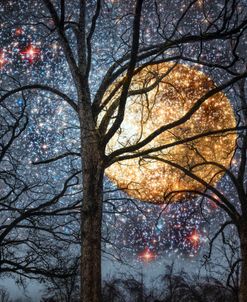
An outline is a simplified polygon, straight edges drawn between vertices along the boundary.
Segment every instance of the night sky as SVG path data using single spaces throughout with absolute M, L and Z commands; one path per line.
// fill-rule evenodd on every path
M 15 171 L 20 183 L 15 184 L 14 192 L 9 198 L 13 203 L 15 209 L 6 209 L 0 205 L 1 213 L 0 220 L 2 224 L 11 223 L 21 209 L 26 209 L 44 203 L 58 194 L 67 178 L 71 176 L 70 186 L 62 198 L 46 211 L 60 211 L 61 215 L 41 216 L 36 219 L 37 231 L 40 235 L 39 244 L 44 251 L 52 250 L 61 247 L 65 255 L 69 250 L 73 256 L 79 255 L 79 230 L 80 226 L 79 207 L 82 187 L 81 186 L 80 168 L 79 121 L 74 109 L 60 97 L 49 92 L 34 88 L 12 95 L 1 103 L 2 142 L 6 142 L 9 137 L 4 131 L 14 120 L 13 116 L 20 117 L 20 127 L 27 122 L 26 128 L 18 137 L 5 155 L 0 172 Z M 105 177 L 104 196 L 103 233 L 102 249 L 108 259 L 147 263 L 152 262 L 159 264 L 165 259 L 181 259 L 185 268 L 193 260 L 198 260 L 208 253 L 209 241 L 220 225 L 227 220 L 227 216 L 211 198 L 220 199 L 208 190 L 208 197 L 184 195 L 178 202 L 154 204 L 133 198 L 129 192 L 122 191 L 109 177 Z M 7 91 L 23 85 L 42 84 L 57 88 L 77 102 L 75 88 L 63 52 L 53 28 L 54 24 L 41 1 L 30 0 L 4 1 L 0 4 L 0 92 L 3 96 Z M 90 87 L 93 100 L 102 79 L 109 66 L 129 50 L 134 1 L 105 0 L 102 5 L 102 9 L 92 42 L 92 68 L 90 74 Z M 168 61 L 186 65 L 204 73 L 218 86 L 232 77 L 235 72 L 241 72 L 245 62 L 246 34 L 244 30 L 239 42 L 233 39 L 183 44 L 166 49 L 161 56 Z M 160 43 L 174 32 L 174 25 L 188 6 L 189 1 L 145 1 L 143 10 L 140 42 L 142 47 L 148 47 L 155 43 Z M 209 26 L 224 6 L 224 1 L 204 1 L 198 0 L 191 7 L 180 22 L 175 34 L 176 38 L 197 34 L 204 30 L 208 32 L 215 30 L 217 26 Z M 238 202 L 233 186 L 228 176 L 222 174 L 214 186 L 234 204 Z M 233 86 L 224 91 L 235 113 L 236 122 L 242 124 L 238 114 L 240 107 L 238 87 Z M 230 18 L 229 27 L 235 22 L 240 22 L 246 15 L 245 1 L 236 1 L 234 13 Z M 78 1 L 67 1 L 66 19 L 72 24 L 78 14 Z M 9 238 L 27 239 L 30 235 L 28 229 L 14 229 Z M 11 176 L 6 182 L 3 176 L 0 180 L 0 190 L 6 195 L 11 185 Z M 87 1 L 87 20 L 91 20 L 95 7 L 95 1 Z M 237 170 L 239 154 L 238 150 L 232 157 L 230 168 L 233 172 Z M 74 154 L 49 163 L 46 160 L 69 152 Z M 68 29 L 68 35 L 72 48 L 76 47 L 72 30 Z M 25 183 L 30 189 L 22 192 L 15 202 L 14 198 Z M 237 60 L 235 61 L 233 48 L 236 43 Z M 52 229 L 57 233 L 57 237 L 48 232 Z M 180 55 L 183 59 L 173 60 Z M 25 257 L 21 252 L 20 259 Z M 25 253 L 27 246 L 22 250 Z M 219 19 L 216 24 L 221 24 Z

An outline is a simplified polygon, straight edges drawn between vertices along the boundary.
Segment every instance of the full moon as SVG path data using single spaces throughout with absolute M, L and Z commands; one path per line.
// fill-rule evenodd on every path
M 210 90 L 217 85 L 204 73 L 184 64 L 162 63 L 148 66 L 136 73 L 132 80 L 123 123 L 118 131 L 109 142 L 107 149 L 108 154 L 119 149 L 137 144 L 162 126 L 173 122 L 183 117 L 198 100 Z M 131 197 L 143 201 L 159 204 L 180 201 L 189 196 L 187 192 L 196 191 L 201 191 L 206 188 L 197 181 L 186 175 L 181 170 L 161 161 L 143 157 L 124 160 L 114 163 L 105 171 L 108 178 Z M 211 185 L 215 185 L 224 174 L 222 170 L 211 162 L 218 163 L 226 168 L 229 167 L 235 148 L 236 140 L 236 132 L 206 136 L 153 153 L 151 155 L 177 164 L 187 169 Z M 224 93 L 218 93 L 206 100 L 196 112 L 184 123 L 161 133 L 141 149 L 141 151 L 169 144 L 207 132 L 236 127 L 236 122 L 232 106 Z M 120 87 L 106 107 L 107 111 L 121 93 Z M 114 83 L 107 93 L 106 99 L 116 87 L 118 83 Z M 173 196 L 168 200 L 166 196 Z

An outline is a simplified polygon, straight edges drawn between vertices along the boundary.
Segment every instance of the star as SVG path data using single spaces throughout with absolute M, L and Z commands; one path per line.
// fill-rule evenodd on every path
M 31 63 L 39 58 L 41 51 L 40 49 L 32 45 L 30 45 L 19 53 L 21 54 L 23 60 L 27 60 Z

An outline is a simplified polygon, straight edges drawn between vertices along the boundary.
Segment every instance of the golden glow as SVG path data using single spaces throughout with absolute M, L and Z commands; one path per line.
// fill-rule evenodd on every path
M 155 260 L 156 256 L 155 254 L 148 249 L 146 249 L 141 253 L 139 255 L 139 259 L 143 261 L 144 262 L 149 262 Z
M 145 138 L 158 128 L 177 120 L 184 116 L 198 99 L 215 86 L 212 80 L 203 73 L 186 65 L 169 63 L 163 63 L 146 67 L 134 77 L 130 88 L 131 92 L 127 102 L 124 121 L 118 131 L 108 144 L 108 153 L 126 146 L 134 145 Z M 118 187 L 126 192 L 132 197 L 144 201 L 155 203 L 164 203 L 168 201 L 163 197 L 172 191 L 189 190 L 204 190 L 203 186 L 174 167 L 155 160 L 136 158 L 115 163 L 106 170 L 107 175 Z M 175 162 L 188 169 L 207 182 L 214 184 L 222 177 L 223 173 L 216 167 L 212 165 L 194 166 L 207 161 L 214 161 L 226 167 L 229 166 L 235 147 L 236 133 L 204 137 L 188 143 L 175 146 L 152 154 L 164 159 Z M 188 121 L 181 125 L 162 133 L 141 150 L 148 149 L 167 144 L 205 132 L 234 127 L 236 123 L 232 108 L 224 93 L 218 93 L 204 102 Z M 171 70 L 154 88 L 138 95 L 133 95 L 133 92 L 143 88 L 146 89 L 156 82 L 158 78 L 170 70 Z M 176 194 L 172 201 L 178 201 L 186 197 L 186 193 Z M 115 101 L 121 95 L 119 90 L 111 102 Z M 116 86 L 112 85 L 111 91 Z M 112 104 L 109 103 L 106 109 Z

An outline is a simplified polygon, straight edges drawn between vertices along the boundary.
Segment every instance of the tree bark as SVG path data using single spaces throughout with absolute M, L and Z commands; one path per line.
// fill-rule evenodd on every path
M 101 235 L 102 213 L 103 189 L 103 176 L 104 172 L 102 151 L 100 150 L 99 141 L 96 128 L 92 117 L 91 111 L 84 108 L 82 116 L 81 125 L 82 132 L 81 137 L 82 173 L 83 183 L 83 199 L 81 209 L 81 281 L 81 302 L 101 302 Z
M 101 233 L 102 211 L 102 198 L 103 176 L 103 170 L 96 154 L 91 147 L 90 154 L 84 155 L 83 186 L 83 198 L 81 218 L 82 218 L 81 225 L 81 236 L 82 240 L 81 255 L 81 302 L 101 302 Z
M 247 302 L 247 221 L 243 223 L 240 229 L 240 234 L 241 254 L 242 261 L 241 265 L 241 274 L 240 285 L 239 298 L 239 302 Z

